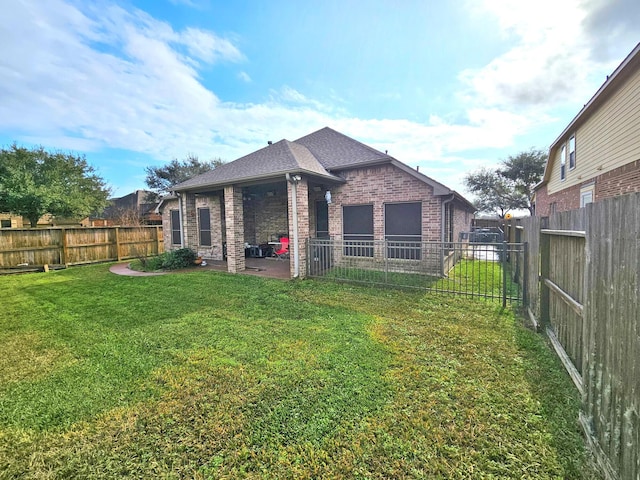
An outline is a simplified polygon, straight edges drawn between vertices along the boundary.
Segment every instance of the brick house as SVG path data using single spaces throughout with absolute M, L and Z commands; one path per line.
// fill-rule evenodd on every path
M 158 202 L 148 201 L 147 197 L 151 192 L 143 190 L 136 190 L 136 191 L 122 197 L 114 198 L 109 199 L 110 204 L 102 213 L 99 218 L 91 218 L 92 226 L 134 225 L 138 224 L 147 225 L 158 225 L 162 224 L 162 217 L 155 211 L 157 206 Z
M 391 237 L 426 242 L 456 242 L 460 232 L 469 230 L 474 210 L 473 205 L 459 194 L 390 156 L 327 127 L 294 141 L 280 140 L 252 153 L 174 186 L 172 195 L 162 200 L 159 209 L 163 218 L 165 250 L 189 247 L 205 258 L 216 260 L 226 259 L 228 272 L 236 273 L 245 269 L 245 247 L 263 245 L 283 235 L 291 240 L 290 271 L 293 278 L 306 276 L 306 243 L 308 238 L 323 238 L 351 240 L 384 240 Z
M 640 43 L 634 49 L 607 79 L 595 94 L 551 145 L 543 179 L 535 188 L 535 215 L 540 216 L 580 208 L 589 203 L 628 193 L 640 191 Z

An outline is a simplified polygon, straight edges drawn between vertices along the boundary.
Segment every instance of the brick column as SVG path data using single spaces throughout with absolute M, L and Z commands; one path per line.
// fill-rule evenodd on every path
M 307 181 L 304 177 L 296 186 L 297 194 L 297 210 L 299 261 L 299 278 L 305 278 L 307 266 L 306 264 L 307 258 L 306 245 L 310 234 L 309 221 L 310 216 L 309 209 L 309 194 Z M 293 188 L 291 183 L 287 183 L 288 191 L 288 205 L 290 249 L 290 274 L 293 279 L 295 271 L 293 237 L 293 230 L 294 226 L 292 201 L 293 197 Z
M 212 258 L 215 260 L 223 260 L 223 234 L 222 229 L 223 225 L 222 212 L 222 195 L 220 195 L 211 200 L 211 223 L 212 233 L 211 231 L 212 239 Z
M 226 229 L 227 253 L 227 260 L 228 272 L 233 273 L 237 273 L 245 270 L 244 239 L 243 202 L 242 191 L 240 187 L 232 185 L 224 188 L 225 213 Z
M 184 236 L 183 241 L 183 246 L 186 248 L 190 248 L 197 251 L 198 242 L 197 221 L 197 215 L 195 201 L 195 195 L 191 193 L 186 192 L 183 193 L 182 206 L 182 213 L 183 232 Z

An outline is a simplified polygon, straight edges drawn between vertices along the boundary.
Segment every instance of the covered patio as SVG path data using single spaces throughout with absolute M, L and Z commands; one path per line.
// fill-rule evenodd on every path
M 266 278 L 283 279 L 290 279 L 290 264 L 289 260 L 281 260 L 270 258 L 245 258 L 245 269 L 238 273 Z M 212 270 L 226 272 L 228 271 L 227 261 L 222 260 L 207 260 L 207 265 L 199 268 L 207 270 Z

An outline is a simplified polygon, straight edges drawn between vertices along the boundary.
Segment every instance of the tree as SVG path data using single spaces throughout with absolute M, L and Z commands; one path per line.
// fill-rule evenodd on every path
M 495 171 L 485 168 L 473 173 L 468 174 L 464 180 L 467 189 L 477 196 L 475 204 L 479 211 L 490 212 L 497 212 L 502 219 L 508 211 L 514 209 L 527 208 L 521 195 L 516 192 L 514 186 L 507 180 Z
M 104 209 L 108 203 L 110 192 L 102 178 L 95 174 L 95 170 L 88 164 L 83 156 L 60 152 L 49 152 L 40 147 L 30 149 L 19 147 L 14 143 L 10 148 L 0 150 L 0 211 L 6 211 L 28 218 L 32 228 L 36 226 L 39 218 L 48 213 L 54 216 L 81 218 Z
M 168 193 L 172 186 L 187 180 L 193 177 L 214 169 L 224 163 L 219 157 L 208 161 L 200 161 L 196 155 L 188 155 L 186 159 L 182 161 L 175 159 L 162 167 L 145 167 L 146 177 L 145 182 L 152 191 L 152 194 L 147 197 L 147 200 L 154 201 L 160 196 Z
M 544 173 L 544 169 L 547 159 L 547 154 L 545 151 L 531 148 L 529 151 L 522 152 L 514 156 L 509 156 L 503 163 L 503 168 L 498 170 L 499 175 L 511 182 L 516 191 L 526 199 L 526 206 L 529 210 L 530 214 L 533 214 L 532 201 L 535 185 L 540 182 Z
M 479 210 L 487 212 L 497 212 L 501 218 L 510 210 L 527 209 L 533 215 L 532 201 L 534 187 L 541 179 L 543 174 L 547 156 L 543 150 L 531 149 L 513 156 L 509 156 L 498 169 L 494 170 L 484 168 L 466 175 L 464 181 L 467 189 L 477 197 L 476 206 Z

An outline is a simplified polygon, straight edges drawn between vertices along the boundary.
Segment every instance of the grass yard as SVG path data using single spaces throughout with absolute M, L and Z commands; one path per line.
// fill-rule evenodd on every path
M 286 282 L 206 271 L 137 278 L 111 275 L 106 264 L 48 273 L 0 277 L 0 462 L 0 478 L 296 478 L 423 478 L 427 479 L 548 478 L 593 478 L 576 421 L 579 401 L 570 381 L 540 336 L 520 327 L 512 313 L 485 302 L 456 297 L 310 281 Z
M 473 294 L 478 297 L 493 298 L 502 298 L 503 290 L 503 272 L 501 264 L 494 261 L 461 259 L 457 262 L 454 268 L 449 271 L 446 278 L 420 273 L 385 272 L 383 265 L 377 265 L 380 269 L 366 269 L 337 266 L 324 272 L 321 278 L 373 285 L 386 285 L 422 289 L 440 292 Z M 511 276 L 507 275 L 507 297 L 515 300 L 521 297 L 518 285 L 512 281 Z

